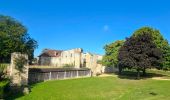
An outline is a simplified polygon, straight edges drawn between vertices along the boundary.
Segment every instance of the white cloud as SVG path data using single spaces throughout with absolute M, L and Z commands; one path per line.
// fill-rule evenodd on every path
M 103 29 L 105 30 L 103 31 L 108 31 L 109 30 L 109 26 L 108 25 L 104 25 Z

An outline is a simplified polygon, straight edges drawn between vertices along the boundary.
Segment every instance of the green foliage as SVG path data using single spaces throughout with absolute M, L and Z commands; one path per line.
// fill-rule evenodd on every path
M 30 61 L 33 57 L 33 54 L 34 50 L 37 46 L 37 42 L 33 39 L 31 38 L 27 32 L 27 30 L 21 23 L 14 19 L 8 16 L 6 16 L 0 15 L 0 62 L 10 62 L 10 57 L 11 53 L 15 52 L 19 52 L 28 54 L 29 56 Z
M 161 65 L 163 69 L 170 69 L 170 48 L 167 40 L 165 39 L 164 39 L 159 30 L 154 29 L 149 27 L 144 27 L 139 29 L 133 33 L 133 36 L 138 36 L 140 34 L 146 33 L 150 33 L 152 37 L 154 43 L 156 44 L 157 48 L 160 48 L 163 54 L 163 60 L 164 60 Z
M 121 69 L 126 68 L 130 68 L 137 69 L 138 73 L 138 75 L 140 70 L 145 71 L 146 68 L 157 67 L 155 66 L 159 67 L 162 60 L 162 53 L 160 49 L 156 47 L 156 46 L 153 42 L 152 37 L 150 33 L 142 33 L 144 34 L 140 34 L 137 36 L 133 36 L 129 38 L 127 38 L 123 46 L 120 48 L 119 53 L 118 59 L 119 61 L 119 68 Z
M 4 73 L 5 75 L 4 70 L 7 68 L 8 64 L 7 64 L 0 64 L 0 82 L 4 77 Z
M 163 48 L 165 44 L 166 46 L 167 42 L 165 39 L 164 39 L 159 30 L 154 29 L 150 27 L 143 27 L 137 30 L 133 33 L 133 36 L 137 36 L 142 34 L 147 33 L 151 34 L 153 41 L 156 45 L 158 48 Z
M 105 50 L 105 54 L 102 60 L 102 63 L 103 65 L 111 67 L 112 66 L 117 65 L 118 61 L 118 52 L 121 46 L 123 46 L 124 42 L 122 39 L 121 41 L 117 41 L 108 45 L 107 44 L 104 48 Z
M 164 59 L 163 66 L 163 70 L 170 70 L 170 46 L 168 46 L 164 48 Z
M 5 95 L 4 90 L 6 86 L 9 82 L 10 81 L 5 80 L 4 81 L 0 81 L 0 99 L 2 99 Z
M 27 64 L 27 59 L 24 58 L 26 57 L 21 57 L 23 56 L 17 58 L 16 57 L 14 61 L 16 69 L 20 71 L 21 72 L 23 72 L 24 65 Z

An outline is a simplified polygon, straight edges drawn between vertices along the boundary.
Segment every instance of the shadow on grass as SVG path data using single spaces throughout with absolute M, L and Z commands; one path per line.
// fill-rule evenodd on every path
M 5 100 L 15 100 L 20 97 L 24 96 L 24 94 L 22 93 L 17 93 L 13 94 L 11 96 L 11 94 L 6 97 L 5 96 Z
M 121 75 L 119 74 L 117 73 L 119 72 L 115 72 L 116 76 L 117 74 L 119 78 L 124 79 L 138 80 L 137 77 L 137 72 L 135 71 L 131 71 L 125 70 L 127 71 L 122 71 Z M 146 75 L 144 76 L 143 77 L 142 72 L 140 72 L 140 79 L 146 79 L 156 77 L 165 77 L 169 75 L 166 75 L 158 73 L 150 72 L 146 72 Z
M 14 90 L 11 90 L 9 86 L 5 89 L 5 91 L 6 95 L 5 100 L 16 100 L 16 99 L 26 95 L 30 95 L 29 94 L 25 94 L 22 92 L 23 90 L 22 91 L 18 89 Z M 34 87 L 39 83 L 44 82 L 42 81 L 40 82 L 29 84 L 29 92 L 30 94 L 33 87 Z

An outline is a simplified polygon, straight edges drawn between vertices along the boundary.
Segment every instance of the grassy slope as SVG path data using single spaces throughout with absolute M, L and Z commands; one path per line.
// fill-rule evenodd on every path
M 170 92 L 170 81 L 164 81 L 148 79 L 141 80 L 127 79 L 123 79 L 115 77 L 94 77 L 92 78 L 76 79 L 68 80 L 64 80 L 50 81 L 42 83 L 39 83 L 32 86 L 32 92 L 28 95 L 17 98 L 17 100 L 170 100 L 170 96 L 169 98 Z

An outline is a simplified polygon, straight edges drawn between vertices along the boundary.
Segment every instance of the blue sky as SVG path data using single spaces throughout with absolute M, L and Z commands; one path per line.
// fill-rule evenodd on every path
M 150 26 L 154 28 L 159 29 L 165 38 L 170 42 L 170 1 L 162 0 L 0 0 L 0 14 L 7 15 L 13 17 L 18 20 L 24 25 L 26 26 L 31 37 L 38 41 L 39 46 L 35 53 L 36 56 L 40 54 L 43 49 L 46 48 L 64 50 L 75 48 L 79 47 L 84 49 L 85 52 L 90 52 L 100 54 L 104 54 L 103 46 L 114 41 L 124 39 L 127 37 L 131 36 L 132 33 L 137 29 L 144 26 Z

